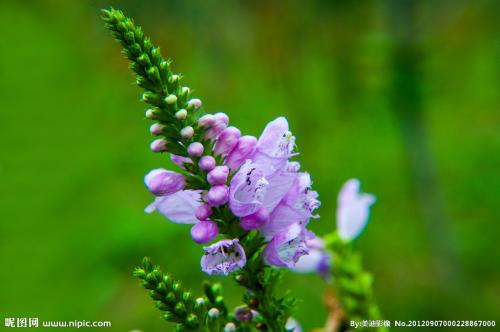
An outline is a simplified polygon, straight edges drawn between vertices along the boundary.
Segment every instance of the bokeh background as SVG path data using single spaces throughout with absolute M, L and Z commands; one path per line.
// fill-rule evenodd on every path
M 147 215 L 142 211 L 152 198 L 142 185 L 143 176 L 149 169 L 168 165 L 167 157 L 149 152 L 150 136 L 138 90 L 117 45 L 99 20 L 99 9 L 113 4 L 134 18 L 174 62 L 174 70 L 184 74 L 186 84 L 195 89 L 209 112 L 223 111 L 245 132 L 258 136 L 267 122 L 280 115 L 286 115 L 298 140 L 299 160 L 311 174 L 322 201 L 321 219 L 313 222 L 311 228 L 320 235 L 335 228 L 336 195 L 342 183 L 351 176 L 361 178 L 364 190 L 378 195 L 369 226 L 356 245 L 364 254 L 365 267 L 374 273 L 376 296 L 386 319 L 499 319 L 500 302 L 500 116 L 499 112 L 500 48 L 499 38 L 500 2 L 484 0 L 472 1 L 182 1 L 5 1 L 0 1 L 0 258 L 0 312 L 3 317 L 38 317 L 42 320 L 111 320 L 115 331 L 158 331 L 168 329 L 130 271 L 147 254 L 198 293 L 203 275 L 198 267 L 202 249 L 189 239 L 189 228 L 170 223 L 157 214 Z M 308 329 L 322 325 L 325 312 L 322 301 L 324 287 L 319 276 L 288 275 L 283 284 L 302 299 L 295 317 Z M 230 304 L 238 305 L 240 292 L 228 281 L 225 294 Z

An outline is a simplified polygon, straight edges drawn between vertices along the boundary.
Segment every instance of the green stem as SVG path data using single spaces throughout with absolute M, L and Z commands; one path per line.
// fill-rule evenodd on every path
M 326 243 L 332 254 L 332 268 L 331 270 L 334 282 L 334 287 L 344 313 L 344 317 L 343 321 L 345 325 L 352 321 L 360 322 L 365 321 L 381 321 L 382 319 L 380 312 L 373 293 L 373 280 L 372 275 L 363 269 L 361 256 L 353 250 L 351 243 L 343 240 L 335 232 L 325 237 Z M 373 331 L 388 331 L 386 327 L 381 326 L 377 327 L 363 327 L 359 329 L 362 331 L 366 330 Z

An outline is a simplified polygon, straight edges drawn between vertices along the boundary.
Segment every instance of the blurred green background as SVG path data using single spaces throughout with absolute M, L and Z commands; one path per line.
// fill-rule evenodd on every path
M 386 319 L 499 319 L 500 302 L 500 115 L 499 111 L 500 51 L 499 34 L 500 6 L 498 1 L 196 1 L 0 1 L 0 220 L 0 311 L 3 317 L 38 317 L 42 320 L 111 320 L 115 331 L 158 331 L 168 329 L 130 271 L 147 254 L 198 293 L 203 275 L 198 267 L 202 249 L 189 239 L 189 227 L 169 223 L 158 214 L 147 215 L 142 211 L 152 198 L 141 182 L 147 170 L 169 164 L 166 156 L 149 153 L 150 136 L 135 81 L 119 48 L 99 20 L 99 9 L 113 4 L 134 18 L 174 62 L 174 70 L 185 74 L 185 83 L 196 90 L 208 112 L 227 112 L 233 124 L 250 134 L 259 135 L 266 123 L 280 115 L 286 115 L 297 138 L 300 162 L 311 174 L 322 199 L 321 218 L 310 225 L 320 235 L 335 228 L 336 195 L 342 183 L 350 177 L 360 177 L 365 191 L 375 193 L 378 197 L 369 226 L 356 245 L 363 251 L 365 266 L 374 274 L 376 296 Z M 302 299 L 295 317 L 308 329 L 323 325 L 325 310 L 322 303 L 324 285 L 318 276 L 288 275 L 283 285 Z M 239 304 L 240 292 L 228 281 L 225 294 L 232 305 Z

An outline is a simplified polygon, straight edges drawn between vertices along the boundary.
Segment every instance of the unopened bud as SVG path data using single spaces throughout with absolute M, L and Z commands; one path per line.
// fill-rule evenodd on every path
M 209 220 L 205 220 L 199 222 L 192 226 L 190 233 L 193 240 L 199 244 L 203 243 L 207 243 L 213 240 L 218 235 L 219 231 L 217 224 L 213 221 Z
M 193 109 L 197 109 L 201 108 L 202 104 L 201 100 L 196 98 L 188 101 L 188 109 L 195 108 Z
M 153 123 L 155 124 L 151 125 L 150 130 L 151 134 L 155 135 L 159 135 L 162 134 L 163 130 L 165 126 L 161 124 L 157 123 Z
M 229 173 L 229 168 L 226 166 L 216 166 L 215 168 L 208 173 L 207 178 L 208 183 L 212 185 L 216 185 L 225 184 L 227 180 Z
M 185 185 L 186 185 L 185 176 L 182 174 L 159 168 L 161 169 L 155 169 L 149 172 L 145 177 L 145 183 L 148 189 L 156 196 L 162 196 L 172 194 L 184 189 Z
M 194 131 L 193 127 L 189 126 L 188 126 L 184 128 L 180 131 L 181 138 L 182 137 L 186 139 L 188 139 L 190 138 L 194 135 Z
M 149 119 L 154 119 L 156 118 L 156 114 L 155 113 L 157 112 L 156 109 L 147 109 L 145 113 L 145 117 Z
M 173 104 L 177 102 L 177 96 L 173 94 L 171 94 L 166 97 L 165 98 L 165 102 L 168 104 Z
M 235 332 L 236 330 L 236 325 L 234 323 L 230 322 L 231 323 L 227 323 L 224 328 L 224 332 Z
M 241 135 L 241 133 L 239 129 L 235 127 L 228 127 L 221 132 L 217 139 L 214 149 L 215 155 L 226 155 L 230 153 L 236 146 Z
M 151 143 L 150 147 L 153 152 L 163 152 L 167 150 L 167 141 L 164 139 L 156 139 Z
M 184 109 L 180 109 L 182 110 L 177 111 L 175 114 L 176 119 L 181 121 L 186 119 L 187 115 L 187 111 Z
M 188 147 L 188 154 L 193 157 L 198 157 L 202 155 L 204 151 L 204 147 L 201 143 L 197 142 L 192 142 Z
M 220 314 L 220 311 L 216 308 L 211 308 L 208 312 L 208 316 L 211 318 L 218 318 Z
M 213 211 L 212 210 L 210 206 L 206 204 L 202 204 L 196 209 L 195 214 L 196 218 L 199 220 L 207 220 L 211 215 Z
M 229 188 L 225 185 L 217 185 L 210 188 L 207 194 L 207 200 L 209 205 L 213 207 L 216 207 L 224 204 L 228 202 L 229 198 Z
M 172 75 L 171 75 L 169 79 L 169 83 L 172 83 L 170 84 L 177 82 L 179 79 L 179 75 L 174 74 Z
M 214 169 L 216 165 L 216 161 L 215 161 L 214 157 L 210 156 L 203 156 L 200 160 L 198 166 L 203 170 L 208 172 Z

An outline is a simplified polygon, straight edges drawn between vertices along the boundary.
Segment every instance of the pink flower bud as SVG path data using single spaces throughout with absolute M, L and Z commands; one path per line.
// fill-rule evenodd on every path
M 204 147 L 201 143 L 197 142 L 192 142 L 188 147 L 188 154 L 193 157 L 198 157 L 202 155 L 204 151 Z
M 217 141 L 214 148 L 215 155 L 226 155 L 230 153 L 238 142 L 239 137 L 240 138 L 241 134 L 240 130 L 235 127 L 231 126 L 223 130 L 222 133 L 218 136 Z
M 212 213 L 212 209 L 209 205 L 205 204 L 201 204 L 197 209 L 196 208 L 195 215 L 198 220 L 206 220 L 210 217 Z
M 157 123 L 153 123 L 155 124 L 151 125 L 150 130 L 151 134 L 155 135 L 159 135 L 162 134 L 164 127 L 164 125 Z
M 247 231 L 259 228 L 263 226 L 269 219 L 269 212 L 264 208 L 260 208 L 259 210 L 252 214 L 241 218 L 240 223 L 241 228 Z
M 216 165 L 216 163 L 215 159 L 211 156 L 202 156 L 198 164 L 200 168 L 205 171 L 209 171 L 213 170 Z
M 167 150 L 167 141 L 164 139 L 156 139 L 151 143 L 150 147 L 153 152 L 163 152 Z
M 231 170 L 235 170 L 239 167 L 254 153 L 255 147 L 257 143 L 257 139 L 255 137 L 246 135 L 248 136 L 243 136 L 239 138 L 236 146 L 231 152 L 226 159 L 225 163 Z
M 218 225 L 213 221 L 209 220 L 205 220 L 197 223 L 192 227 L 190 232 L 193 240 L 198 243 L 206 243 L 211 241 L 215 239 L 219 232 Z
M 208 204 L 213 207 L 216 207 L 224 204 L 228 202 L 229 196 L 229 190 L 228 186 L 224 185 L 217 185 L 212 187 L 211 187 L 208 192 L 207 197 Z
M 149 172 L 145 177 L 145 183 L 148 189 L 156 196 L 163 196 L 172 194 L 177 192 L 183 189 L 186 184 L 184 175 L 174 172 L 163 169 L 155 169 Z
M 226 166 L 216 166 L 215 168 L 208 173 L 207 178 L 208 183 L 212 185 L 218 185 L 225 184 L 227 180 L 229 173 L 229 168 Z
M 214 125 L 216 121 L 215 116 L 211 114 L 207 114 L 203 116 L 198 120 L 198 125 L 201 127 L 208 128 Z

